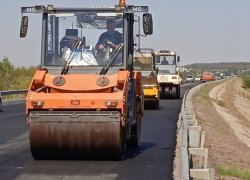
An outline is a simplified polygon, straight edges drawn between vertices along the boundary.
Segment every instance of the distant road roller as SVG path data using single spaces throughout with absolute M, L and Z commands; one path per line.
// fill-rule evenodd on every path
M 147 107 L 157 109 L 159 108 L 159 86 L 157 78 L 157 72 L 158 72 L 155 66 L 155 53 L 153 49 L 148 48 L 144 48 L 134 52 L 134 67 L 135 71 L 139 71 L 142 75 L 143 85 L 144 99 L 144 103 L 145 107 Z
M 177 63 L 180 62 L 180 56 L 177 56 L 176 52 L 167 50 L 160 50 L 156 57 L 156 68 L 158 68 L 158 73 L 157 78 L 160 85 L 160 98 L 163 99 L 179 99 L 180 97 L 180 88 L 179 71 L 177 71 Z
M 42 19 L 41 69 L 36 72 L 32 80 L 27 94 L 26 107 L 27 121 L 29 128 L 31 153 L 34 159 L 111 159 L 122 160 L 124 156 L 127 142 L 135 147 L 140 145 L 141 127 L 141 119 L 143 115 L 144 107 L 142 81 L 141 72 L 134 72 L 133 68 L 134 36 L 134 17 L 136 12 L 144 12 L 142 19 L 144 35 L 150 35 L 153 31 L 152 15 L 148 13 L 148 6 L 127 6 L 124 0 L 114 7 L 108 8 L 57 8 L 50 5 L 46 6 L 22 7 L 22 13 L 42 13 Z M 26 37 L 28 24 L 28 16 L 23 16 L 21 22 L 20 37 Z

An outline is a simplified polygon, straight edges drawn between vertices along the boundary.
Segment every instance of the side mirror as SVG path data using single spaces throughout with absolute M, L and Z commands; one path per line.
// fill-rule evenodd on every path
M 180 56 L 177 56 L 177 62 L 180 62 Z
M 144 13 L 143 16 L 143 30 L 145 35 L 149 35 L 153 34 L 153 24 L 152 15 L 148 13 Z
M 26 37 L 28 28 L 28 16 L 23 16 L 21 22 L 20 33 L 20 37 Z
M 155 68 L 156 73 L 160 72 L 159 71 L 159 69 L 157 68 Z

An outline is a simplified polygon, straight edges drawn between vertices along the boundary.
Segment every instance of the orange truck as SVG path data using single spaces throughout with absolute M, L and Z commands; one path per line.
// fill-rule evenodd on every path
M 141 124 L 144 108 L 144 97 L 142 85 L 142 77 L 140 72 L 135 72 L 133 66 L 134 38 L 135 36 L 134 25 L 143 24 L 144 35 L 151 35 L 153 31 L 152 15 L 148 11 L 148 6 L 127 6 L 124 0 L 121 0 L 119 4 L 114 7 L 106 8 L 72 8 L 62 7 L 58 8 L 51 5 L 46 6 L 21 7 L 22 13 L 42 13 L 41 69 L 36 72 L 32 80 L 27 94 L 26 105 L 27 123 L 29 127 L 30 148 L 34 159 L 116 159 L 123 160 L 127 142 L 133 146 L 140 146 Z M 28 16 L 23 16 L 21 22 L 20 37 L 26 37 L 28 24 Z M 135 12 L 144 12 L 142 22 L 134 22 Z M 116 28 L 114 36 L 107 36 L 106 30 Z
M 213 81 L 214 79 L 214 74 L 211 72 L 206 71 L 206 73 L 205 71 L 202 75 L 202 81 L 204 82 Z

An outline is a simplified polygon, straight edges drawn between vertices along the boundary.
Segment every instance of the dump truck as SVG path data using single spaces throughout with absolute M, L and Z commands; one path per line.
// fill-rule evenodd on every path
M 143 87 L 144 97 L 144 107 L 147 107 L 157 109 L 159 108 L 159 85 L 157 79 L 157 71 L 155 65 L 155 52 L 153 49 L 147 48 L 141 48 L 137 51 L 135 51 L 134 56 L 134 67 L 135 71 L 137 71 L 141 72 L 142 76 Z
M 205 82 L 213 81 L 214 79 L 214 74 L 212 72 L 206 71 L 204 73 L 203 71 L 202 77 L 202 81 Z
M 123 159 L 127 144 L 134 146 L 140 146 L 141 126 L 141 121 L 144 111 L 144 99 L 141 73 L 133 70 L 134 34 L 134 17 L 136 13 L 142 12 L 142 22 L 137 22 L 143 24 L 144 35 L 151 35 L 153 31 L 152 15 L 148 11 L 148 6 L 134 6 L 126 5 L 124 0 L 120 0 L 119 4 L 114 7 L 104 8 L 54 7 L 53 5 L 43 6 L 21 7 L 21 13 L 42 13 L 41 69 L 36 71 L 27 93 L 26 102 L 27 123 L 29 127 L 29 136 L 31 153 L 34 159 L 112 159 L 119 160 Z M 28 24 L 28 16 L 22 15 L 20 37 L 26 37 Z M 108 34 L 110 30 L 112 35 Z
M 171 99 L 176 99 L 180 98 L 180 86 L 179 75 L 179 71 L 177 71 L 177 62 L 180 62 L 180 56 L 177 56 L 176 52 L 167 50 L 163 50 L 159 51 L 156 57 L 156 67 L 158 71 L 158 77 L 157 75 L 158 82 L 160 86 L 160 98 L 163 99 L 168 99 L 173 98 Z

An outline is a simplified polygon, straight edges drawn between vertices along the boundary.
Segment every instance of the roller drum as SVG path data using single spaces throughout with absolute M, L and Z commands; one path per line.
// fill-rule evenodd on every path
M 105 112 L 101 113 L 93 112 L 55 112 L 51 113 L 45 112 L 33 112 L 29 114 L 30 126 L 29 130 L 30 134 L 30 145 L 32 156 L 36 159 L 123 159 L 125 148 L 125 132 L 120 122 L 121 116 L 119 112 Z

